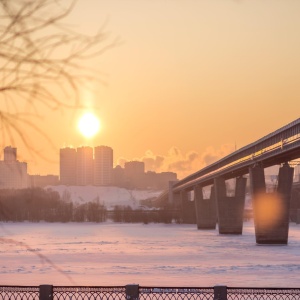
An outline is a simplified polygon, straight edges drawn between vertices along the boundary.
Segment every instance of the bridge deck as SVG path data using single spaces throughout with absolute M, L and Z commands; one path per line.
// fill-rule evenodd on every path
M 300 117 L 298 119 L 277 130 L 254 142 L 232 153 L 218 161 L 190 175 L 174 184 L 173 191 L 177 192 L 183 189 L 190 190 L 197 184 L 204 186 L 212 184 L 214 178 L 221 176 L 227 179 L 233 178 L 247 174 L 250 167 L 256 164 L 260 164 L 264 167 L 268 167 L 290 161 L 300 158 Z

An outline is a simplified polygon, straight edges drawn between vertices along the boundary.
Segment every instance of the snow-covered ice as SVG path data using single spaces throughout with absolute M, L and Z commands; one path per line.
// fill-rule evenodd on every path
M 65 224 L 55 223 L 2 223 L 0 228 L 1 246 L 0 285 L 36 285 L 43 284 L 66 285 L 107 285 L 112 286 L 136 283 L 145 286 L 213 286 L 217 284 L 225 284 L 229 286 L 258 287 L 299 287 L 300 269 L 300 225 L 291 224 L 290 229 L 288 246 L 259 246 L 255 244 L 254 228 L 252 222 L 245 223 L 243 235 L 219 235 L 216 230 L 208 231 L 198 231 L 195 225 L 161 224 L 124 224 L 107 222 L 105 223 L 69 223 Z M 14 239 L 6 242 L 2 239 Z

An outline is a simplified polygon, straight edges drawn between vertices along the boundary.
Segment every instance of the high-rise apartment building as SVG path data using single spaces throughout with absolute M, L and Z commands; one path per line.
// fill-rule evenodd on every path
M 124 168 L 123 168 L 119 165 L 117 165 L 114 169 L 113 167 L 112 176 L 112 184 L 113 186 L 124 187 L 126 186 L 125 178 L 124 173 Z
M 28 185 L 27 163 L 23 162 L 19 162 L 17 159 L 17 149 L 10 146 L 4 148 L 4 161 L 0 161 L 0 189 L 18 189 L 27 188 Z
M 94 185 L 103 186 L 111 185 L 112 183 L 113 161 L 113 149 L 107 146 L 99 146 L 94 148 Z
M 60 149 L 60 183 L 67 185 L 96 185 L 103 186 L 112 184 L 113 158 L 113 149 L 109 147 L 105 146 L 99 146 L 94 148 L 94 154 L 92 147 L 81 147 L 76 149 L 70 148 L 66 148 Z
M 93 149 L 94 148 L 85 146 L 86 147 L 83 147 L 77 148 L 77 156 L 76 154 L 77 161 L 77 185 L 92 185 L 93 183 Z
M 77 154 L 76 149 L 67 147 L 68 148 L 64 148 L 60 149 L 60 184 L 65 185 L 76 185 L 77 183 L 77 165 L 76 167 L 77 161 Z

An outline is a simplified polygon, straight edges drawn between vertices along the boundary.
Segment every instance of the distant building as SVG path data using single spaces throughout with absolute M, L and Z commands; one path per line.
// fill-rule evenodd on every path
M 158 182 L 158 177 L 156 172 L 152 171 L 149 171 L 145 173 L 145 182 L 146 188 L 151 189 L 156 189 Z
M 105 186 L 112 185 L 113 160 L 113 149 L 109 147 L 105 146 L 99 146 L 94 148 L 94 185 L 101 186 Z
M 144 187 L 145 180 L 144 175 L 145 177 L 145 166 L 144 162 L 136 161 L 129 161 L 131 162 L 126 162 L 124 166 L 124 173 L 127 186 L 127 187 L 132 188 L 140 188 Z
M 170 181 L 175 182 L 177 181 L 177 174 L 172 172 L 164 172 L 158 173 L 150 171 L 148 171 L 145 175 L 145 181 L 147 185 L 147 188 L 158 189 L 165 190 L 163 189 L 168 189 Z
M 94 148 L 85 146 L 76 149 L 72 148 L 66 148 L 60 149 L 60 184 L 67 185 L 79 185 L 84 186 L 88 185 L 103 186 L 108 186 L 112 185 L 132 189 L 167 189 L 168 187 L 169 181 L 177 181 L 177 174 L 172 172 L 166 172 L 158 173 L 149 171 L 145 174 L 145 163 L 140 161 L 134 161 L 126 162 L 123 169 L 120 165 L 113 168 L 113 148 L 106 146 L 98 146 Z M 54 178 L 50 179 L 50 178 L 35 177 L 31 180 L 35 186 L 50 185 L 45 183 L 51 179 L 55 182 Z M 6 157 L 13 158 L 13 154 L 8 152 Z
M 143 175 L 145 172 L 145 166 L 144 162 L 138 161 L 129 161 L 131 162 L 126 162 L 124 166 L 125 174 L 127 178 L 135 178 L 135 177 Z
M 77 183 L 77 154 L 76 149 L 66 147 L 68 148 L 64 148 L 60 149 L 60 184 L 65 185 L 76 185 Z
M 10 146 L 4 148 L 4 161 L 0 161 L 0 189 L 18 189 L 27 188 L 28 185 L 27 163 L 23 162 L 19 162 L 17 159 L 17 149 Z
M 113 149 L 106 146 L 99 146 L 94 148 L 85 146 L 76 149 L 70 148 L 66 148 L 60 149 L 60 183 L 66 185 L 93 185 L 106 186 L 112 184 L 113 156 Z
M 169 182 L 176 182 L 177 180 L 177 174 L 173 172 L 160 172 L 162 173 L 157 173 L 158 179 L 156 188 L 157 187 L 159 189 L 168 189 L 169 185 Z
M 83 147 L 77 148 L 76 162 L 77 170 L 76 175 L 77 173 L 77 185 L 83 185 L 81 186 L 88 185 L 93 185 L 93 149 L 94 148 L 85 146 L 86 147 Z
M 16 162 L 17 160 L 17 148 L 14 148 L 10 146 L 8 146 L 4 148 L 4 161 L 7 162 Z
M 59 177 L 56 175 L 29 175 L 29 186 L 34 187 L 43 187 L 51 185 L 52 186 L 58 185 L 60 183 L 59 181 Z
M 115 186 L 121 187 L 125 187 L 125 179 L 124 168 L 123 168 L 119 165 L 117 165 L 114 169 L 113 167 L 112 178 L 112 184 Z

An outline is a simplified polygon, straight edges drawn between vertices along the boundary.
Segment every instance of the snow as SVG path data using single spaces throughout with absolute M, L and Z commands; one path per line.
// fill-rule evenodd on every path
M 160 195 L 163 191 L 151 190 L 129 190 L 124 188 L 114 187 L 88 186 L 68 186 L 61 185 L 57 186 L 48 186 L 44 189 L 50 189 L 59 193 L 62 198 L 64 193 L 69 193 L 71 200 L 74 204 L 81 204 L 94 201 L 99 200 L 99 203 L 105 205 L 107 209 L 112 210 L 115 205 L 130 206 L 134 209 L 137 209 L 140 205 L 140 200 L 143 200 L 156 197 Z
M 37 285 L 42 284 L 65 285 L 77 285 L 116 286 L 136 283 L 145 286 L 187 286 L 212 286 L 223 284 L 234 287 L 299 287 L 300 265 L 300 225 L 290 224 L 289 241 L 288 246 L 259 246 L 255 244 L 254 228 L 252 222 L 245 222 L 243 235 L 219 235 L 216 230 L 198 231 L 195 225 L 163 224 L 125 224 L 108 222 L 102 223 L 51 223 L 29 223 L 2 223 L 0 228 L 1 246 L 0 255 L 1 259 L 0 272 L 0 285 Z

